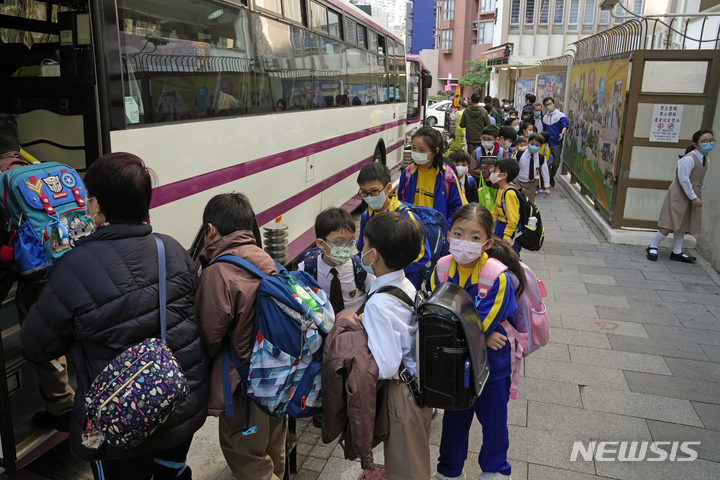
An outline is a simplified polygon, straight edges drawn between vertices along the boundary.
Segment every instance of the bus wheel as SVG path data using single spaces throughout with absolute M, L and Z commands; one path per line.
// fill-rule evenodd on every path
M 381 145 L 379 144 L 376 148 L 373 157 L 373 162 L 377 163 L 381 163 L 382 165 L 386 165 L 385 156 Z

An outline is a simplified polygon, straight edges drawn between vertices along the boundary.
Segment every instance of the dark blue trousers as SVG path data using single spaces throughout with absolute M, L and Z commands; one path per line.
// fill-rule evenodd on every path
M 511 381 L 508 377 L 487 384 L 472 408 L 465 410 L 444 411 L 439 461 L 437 471 L 448 477 L 457 477 L 461 475 L 467 455 L 469 444 L 469 432 L 473 419 L 476 415 L 482 426 L 483 443 L 481 447 L 478 459 L 479 465 L 483 472 L 492 473 L 498 472 L 504 475 L 511 475 L 511 467 L 507 460 L 507 453 L 509 446 L 509 442 L 507 422 L 507 405 Z
M 494 234 L 498 237 L 502 239 L 504 238 L 504 234 L 507 223 L 502 221 L 498 220 L 496 224 Z M 517 239 L 515 239 L 512 246 L 513 248 L 519 255 L 522 248 L 519 243 Z

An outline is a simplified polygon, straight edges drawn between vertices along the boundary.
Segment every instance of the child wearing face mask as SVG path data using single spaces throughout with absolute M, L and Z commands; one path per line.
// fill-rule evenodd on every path
M 509 158 L 510 154 L 509 150 L 512 143 L 517 137 L 512 127 L 503 127 L 500 129 L 493 126 L 489 126 L 482 131 L 481 142 L 481 146 L 470 153 L 470 164 L 469 171 L 478 183 L 481 175 L 486 183 L 490 183 L 488 170 L 483 170 L 481 157 L 495 157 L 496 159 Z
M 520 169 L 520 165 L 517 160 L 508 158 L 499 160 L 495 163 L 494 170 L 490 176 L 490 181 L 498 187 L 495 205 L 492 214 L 495 224 L 494 234 L 512 247 L 519 254 L 521 247 L 517 241 L 512 242 L 519 227 L 520 215 L 520 204 L 517 190 L 511 187 L 511 183 L 515 180 L 519 173 Z
M 417 407 L 408 386 L 399 379 L 399 371 L 404 368 L 412 375 L 417 375 L 417 361 L 414 350 L 414 335 L 419 327 L 413 315 L 412 305 L 417 291 L 402 271 L 420 254 L 423 234 L 422 227 L 398 212 L 387 212 L 374 216 L 365 227 L 361 260 L 365 269 L 377 277 L 371 289 L 369 298 L 362 316 L 362 322 L 368 335 L 368 347 L 378 367 L 378 380 L 385 382 L 389 423 L 388 436 L 384 441 L 384 455 L 387 480 L 414 480 L 431 478 L 429 440 L 432 409 Z
M 456 172 L 461 189 L 468 203 L 479 202 L 478 188 L 474 178 L 468 174 L 470 157 L 464 150 L 458 149 L 450 153 L 448 157 L 448 163 L 453 169 Z
M 359 187 L 358 194 L 369 207 L 361 214 L 360 230 L 357 245 L 357 250 L 362 252 L 364 245 L 364 229 L 369 220 L 379 213 L 392 212 L 400 209 L 407 217 L 420 224 L 419 219 L 410 211 L 404 208 L 406 204 L 400 201 L 396 195 L 392 193 L 391 173 L 387 166 L 374 162 L 364 166 L 359 173 L 357 180 Z M 418 270 L 429 262 L 431 258 L 431 252 L 427 238 L 424 238 L 421 250 L 416 259 L 411 264 L 404 268 L 404 273 L 417 289 L 421 289 L 422 281 Z
M 432 287 L 445 282 L 455 283 L 466 290 L 474 298 L 479 299 L 476 305 L 485 333 L 490 373 L 482 392 L 472 408 L 465 410 L 446 410 L 444 414 L 439 458 L 436 472 L 432 475 L 432 480 L 463 480 L 467 478 L 463 468 L 469 448 L 469 432 L 474 416 L 481 422 L 483 442 L 478 458 L 479 465 L 483 472 L 477 480 L 510 479 L 511 467 L 507 459 L 509 440 L 507 421 L 507 403 L 509 398 L 511 382 L 511 351 L 506 332 L 500 324 L 507 319 L 512 321 L 512 316 L 518 308 L 516 299 L 525 287 L 525 276 L 516 253 L 501 240 L 493 236 L 493 217 L 486 208 L 478 204 L 468 204 L 457 211 L 448 234 L 451 257 L 445 257 L 439 261 L 432 279 Z M 479 295 L 480 273 L 489 258 L 495 258 L 509 267 L 495 281 L 484 296 Z M 500 162 L 517 162 L 509 159 Z
M 411 152 L 413 163 L 401 173 L 398 190 L 398 197 L 406 203 L 433 208 L 444 215 L 448 226 L 455 211 L 467 202 L 460 188 L 456 175 L 444 162 L 442 151 L 444 144 L 442 136 L 438 131 L 430 127 L 422 127 L 412 136 L 412 143 Z
M 516 134 L 519 133 L 520 129 L 520 125 L 519 120 L 515 117 L 509 117 L 508 119 L 504 121 L 503 126 L 511 127 L 515 130 Z
M 518 158 L 519 166 L 519 172 L 514 182 L 517 187 L 522 188 L 523 192 L 531 203 L 535 203 L 536 191 L 539 184 L 539 178 L 542 177 L 542 185 L 548 186 L 550 182 L 548 164 L 546 157 L 539 152 L 543 144 L 545 143 L 543 137 L 539 134 L 532 134 L 528 141 L 528 149 Z M 551 194 L 550 189 L 546 187 L 544 191 L 547 197 Z
M 528 142 L 526 137 L 520 135 L 516 140 L 511 149 L 510 157 L 518 160 L 527 149 Z
M 315 221 L 315 230 L 316 236 L 315 247 L 304 254 L 303 260 L 298 266 L 298 270 L 305 271 L 315 278 L 322 289 L 327 293 L 331 304 L 336 314 L 345 309 L 355 312 L 363 305 L 375 277 L 366 273 L 357 256 L 355 233 L 356 229 L 355 222 L 347 211 L 336 207 L 330 207 L 319 214 Z

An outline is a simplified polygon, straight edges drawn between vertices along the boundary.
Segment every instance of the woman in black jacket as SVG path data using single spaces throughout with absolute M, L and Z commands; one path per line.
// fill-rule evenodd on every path
M 56 264 L 49 280 L 22 326 L 21 334 L 26 358 L 35 361 L 47 361 L 65 354 L 72 349 L 78 384 L 70 433 L 71 450 L 79 457 L 91 461 L 95 479 L 130 479 L 135 480 L 176 478 L 191 479 L 191 473 L 185 460 L 193 435 L 205 422 L 208 399 L 208 370 L 193 313 L 193 298 L 198 279 L 196 267 L 184 248 L 171 237 L 159 235 L 165 245 L 167 273 L 167 343 L 184 372 L 189 384 L 189 393 L 183 402 L 158 429 L 139 446 L 125 449 L 104 444 L 96 451 L 82 446 L 81 434 L 86 425 L 85 396 L 94 379 L 119 353 L 147 338 L 160 338 L 158 253 L 149 220 L 149 207 L 152 194 L 152 176 L 141 159 L 128 153 L 112 153 L 92 163 L 85 176 L 88 214 L 98 226 L 96 231 L 81 241 Z

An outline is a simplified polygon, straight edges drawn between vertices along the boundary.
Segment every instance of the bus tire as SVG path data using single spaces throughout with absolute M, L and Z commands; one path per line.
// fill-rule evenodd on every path
M 374 163 L 381 163 L 382 165 L 386 165 L 386 155 L 384 146 L 381 141 L 376 147 L 375 151 L 372 158 Z

